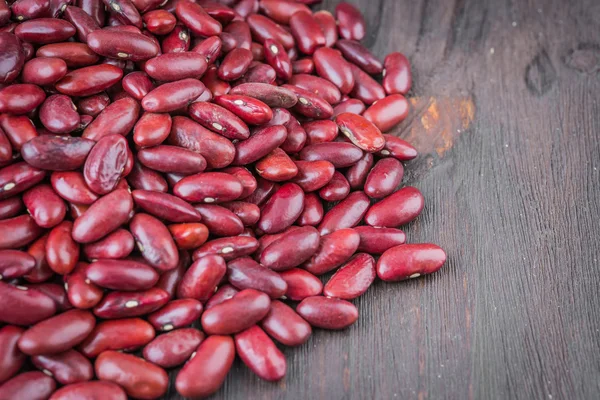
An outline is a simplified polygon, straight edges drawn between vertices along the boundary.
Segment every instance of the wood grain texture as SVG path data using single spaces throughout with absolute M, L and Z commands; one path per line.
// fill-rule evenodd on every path
M 305 346 L 284 349 L 288 362 L 288 376 L 277 385 L 260 381 L 237 359 L 224 388 L 213 397 L 220 399 L 600 399 L 600 110 L 600 3 L 596 0 L 494 0 L 352 0 L 365 14 L 370 30 L 365 42 L 380 58 L 390 51 L 402 51 L 411 59 L 414 73 L 413 114 L 394 132 L 415 142 L 423 154 L 407 166 L 407 182 L 421 189 L 427 201 L 423 215 L 406 229 L 410 242 L 435 242 L 446 249 L 450 259 L 440 273 L 397 285 L 378 282 L 355 303 L 361 312 L 359 322 L 343 332 L 317 331 Z M 326 0 L 320 7 L 332 11 L 338 1 Z M 179 399 L 172 384 L 167 398 Z

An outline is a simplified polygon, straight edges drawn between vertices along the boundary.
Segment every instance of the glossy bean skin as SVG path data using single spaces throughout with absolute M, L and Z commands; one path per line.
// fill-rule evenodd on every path
M 161 43 L 161 49 L 163 54 L 188 51 L 190 46 L 190 38 L 189 31 L 187 27 L 181 24 L 177 24 L 173 30 L 166 36 L 163 39 Z
M 231 201 L 239 198 L 243 191 L 243 187 L 240 181 L 234 176 L 221 172 L 208 172 L 189 176 L 184 178 L 175 185 L 173 189 L 174 194 L 187 201 L 210 203 Z
M 392 94 L 376 102 L 363 113 L 364 118 L 370 121 L 383 132 L 389 131 L 395 126 L 406 118 L 408 114 L 410 106 L 408 102 L 404 96 L 400 94 Z
M 235 48 L 226 55 L 218 69 L 218 74 L 219 78 L 225 81 L 232 81 L 240 78 L 245 74 L 253 60 L 252 54 L 250 50 L 243 48 Z
M 68 299 L 66 291 L 64 286 L 54 283 L 43 282 L 41 283 L 31 283 L 26 287 L 35 289 L 43 293 L 51 298 L 55 303 L 57 307 L 58 311 L 64 311 L 69 310 L 73 308 Z
M 222 335 L 231 334 L 243 331 L 256 323 L 266 316 L 270 307 L 270 301 L 269 296 L 264 293 L 251 289 L 244 289 L 230 299 L 209 309 L 204 312 L 201 319 L 203 330 L 210 335 Z
M 105 93 L 102 93 L 80 99 L 77 104 L 78 111 L 85 115 L 89 115 L 93 117 L 97 116 L 104 108 L 110 104 L 110 98 Z
M 129 216 L 133 208 L 133 201 L 129 192 L 124 189 L 118 189 L 104 196 L 91 205 L 80 217 L 75 220 L 72 235 L 75 240 L 80 243 L 89 243 L 97 241 L 115 230 L 120 226 L 129 220 Z
M 177 21 L 174 15 L 169 12 L 165 10 L 153 10 L 144 14 L 142 17 L 146 27 L 150 32 L 156 35 L 165 35 L 171 32 L 175 26 Z
M 182 364 L 189 359 L 192 354 L 198 347 L 204 338 L 204 334 L 196 329 L 192 328 L 185 328 L 176 330 L 160 335 L 144 347 L 143 354 L 144 358 L 149 361 L 164 368 L 171 368 Z
M 143 190 L 133 190 L 132 196 L 137 206 L 159 218 L 174 222 L 201 222 L 201 215 L 188 203 L 175 196 L 169 194 Z
M 100 138 L 87 157 L 83 170 L 84 178 L 88 187 L 97 194 L 106 194 L 114 190 L 121 177 L 126 166 L 129 148 L 126 139 L 120 135 L 108 135 Z
M 202 55 L 195 52 L 180 52 L 176 53 L 167 53 L 148 60 L 144 65 L 144 69 L 147 74 L 154 79 L 160 81 L 175 81 L 188 78 L 200 78 L 207 68 L 207 64 L 205 59 Z
M 236 84 L 253 83 L 259 83 L 274 84 L 276 77 L 276 73 L 274 69 L 269 65 L 262 63 L 257 62 L 252 64 L 245 75 L 241 78 L 235 82 Z
M 331 162 L 323 160 L 317 160 L 315 161 L 296 161 L 296 165 L 298 169 L 298 173 L 292 181 L 300 186 L 307 193 L 317 190 L 329 183 L 333 176 L 335 171 L 335 167 Z
M 289 25 L 297 46 L 302 53 L 310 55 L 314 53 L 317 48 L 321 46 L 325 46 L 326 42 L 323 32 L 311 13 L 298 12 L 291 16 L 289 20 Z
M 207 38 L 201 42 L 196 45 L 191 51 L 202 55 L 209 66 L 215 63 L 216 59 L 221 55 L 222 43 L 218 36 L 212 36 Z
M 108 64 L 100 64 L 74 70 L 70 72 L 57 82 L 55 87 L 61 93 L 71 96 L 81 97 L 93 95 L 103 91 L 119 81 L 123 75 L 123 71 L 118 67 Z
M 230 299 L 239 292 L 236 288 L 229 284 L 226 284 L 220 287 L 210 298 L 205 305 L 205 309 L 207 310 Z
M 96 30 L 100 29 L 98 22 L 89 14 L 86 11 L 79 7 L 71 6 L 67 6 L 64 11 L 64 16 L 66 20 L 72 24 L 75 28 L 77 32 L 77 36 L 80 42 L 86 43 L 88 34 Z
M 274 21 L 281 24 L 288 24 L 291 17 L 295 12 L 301 11 L 310 13 L 311 11 L 306 5 L 298 3 L 291 3 L 279 0 L 262 0 L 259 5 L 260 9 L 263 13 Z
M 312 327 L 290 307 L 281 301 L 272 301 L 270 311 L 261 323 L 261 326 L 268 334 L 279 342 L 287 346 L 298 346 L 306 342 L 312 333 Z
M 338 22 L 339 33 L 344 39 L 360 41 L 366 36 L 366 24 L 364 18 L 359 10 L 354 6 L 346 2 L 342 2 L 336 6 L 335 15 Z
M 362 158 L 353 165 L 346 170 L 345 176 L 349 183 L 352 190 L 362 189 L 369 173 L 373 165 L 374 161 L 372 153 L 365 152 Z
M 21 151 L 24 160 L 30 165 L 41 169 L 57 171 L 65 171 L 77 169 L 83 165 L 95 142 L 82 138 L 65 136 L 43 135 L 34 138 L 22 146 Z
M 22 328 L 10 325 L 0 328 L 0 349 L 2 350 L 0 353 L 0 384 L 14 376 L 20 369 L 26 360 L 26 355 L 20 351 L 17 344 L 19 339 L 25 330 Z
M 147 214 L 138 213 L 132 219 L 130 223 L 130 230 L 136 241 L 139 250 L 148 264 L 160 271 L 165 271 L 176 268 L 178 261 L 178 255 L 177 248 L 167 228 L 161 221 L 154 217 Z
M 253 14 L 248 17 L 246 21 L 248 24 L 252 33 L 253 38 L 259 43 L 263 44 L 266 39 L 274 39 L 283 45 L 286 50 L 288 50 L 294 46 L 294 38 L 291 33 L 290 33 L 267 17 L 257 14 Z
M 136 71 L 128 74 L 124 77 L 121 83 L 123 90 L 132 97 L 137 100 L 140 101 L 152 90 L 156 87 L 154 85 L 146 73 L 141 71 Z
M 73 223 L 69 221 L 64 221 L 51 230 L 46 242 L 46 252 L 45 256 L 48 266 L 56 273 L 62 275 L 68 274 L 74 269 L 79 257 L 80 250 L 79 245 L 72 238 L 72 233 Z
M 322 237 L 319 247 L 317 251 L 310 260 L 306 262 L 303 266 L 307 271 L 315 275 L 321 275 L 334 269 L 349 259 L 356 250 L 360 242 L 360 236 L 353 229 L 348 228 L 338 230 Z
M 383 68 L 383 64 L 365 47 L 360 42 L 353 40 L 341 39 L 336 42 L 336 48 L 340 50 L 345 58 L 362 69 L 369 74 L 378 74 L 382 72 Z
M 188 252 L 182 249 L 179 253 L 179 262 L 176 268 L 162 273 L 159 280 L 155 286 L 155 287 L 163 290 L 168 293 L 170 299 L 174 298 L 176 294 L 177 287 L 183 276 L 186 270 L 191 264 L 191 258 Z
M 283 87 L 292 91 L 297 96 L 298 101 L 293 108 L 294 111 L 306 117 L 316 119 L 329 119 L 333 114 L 333 109 L 328 101 L 327 101 L 322 97 L 315 94 L 311 91 L 298 86 L 290 85 L 283 85 Z M 298 74 L 294 77 L 300 76 Z
M 231 85 L 226 81 L 221 80 L 218 76 L 218 71 L 216 65 L 211 65 L 203 76 L 201 80 L 208 90 L 215 96 L 223 95 L 229 93 L 231 89 Z
M 127 181 L 132 188 L 139 190 L 144 190 L 164 193 L 168 191 L 168 185 L 166 180 L 159 172 L 147 168 L 137 161 L 134 160 L 133 168 L 128 176 L 126 177 Z
M 148 321 L 153 325 L 156 330 L 167 331 L 191 325 L 195 321 L 200 317 L 203 309 L 202 304 L 197 300 L 189 298 L 171 301 L 158 310 L 148 315 Z
M 230 34 L 236 39 L 237 47 L 246 49 L 251 50 L 252 37 L 251 34 L 250 29 L 247 23 L 243 21 L 233 21 L 228 23 L 224 30 L 226 32 Z
M 354 76 L 350 64 L 335 50 L 327 47 L 323 47 L 316 50 L 313 56 L 316 71 L 318 75 L 336 85 L 344 95 L 351 92 L 354 86 Z
M 168 228 L 178 248 L 185 250 L 195 249 L 205 243 L 209 235 L 208 228 L 203 223 L 183 223 L 181 224 L 177 224 L 169 225 Z
M 224 170 L 224 171 L 237 177 L 242 182 L 244 189 L 240 198 L 247 202 L 255 204 L 259 206 L 262 204 L 262 200 L 266 201 L 266 197 L 268 197 L 274 189 L 274 183 L 261 178 L 255 178 L 245 167 L 231 167 Z M 252 199 L 257 200 L 256 196 L 261 197 L 260 201 L 252 201 Z
M 125 392 L 121 387 L 114 383 L 106 381 L 90 381 L 88 382 L 81 382 L 67 385 L 54 392 L 50 398 L 52 400 L 100 400 L 99 394 L 101 393 L 102 398 L 113 400 L 127 400 L 127 396 Z
M 121 24 L 126 25 L 132 25 L 138 28 L 142 29 L 142 19 L 137 9 L 131 1 L 127 0 L 102 0 L 106 6 L 108 11 L 112 13 L 111 16 L 114 16 Z
M 192 31 L 195 35 L 208 37 L 218 35 L 222 32 L 222 27 L 219 22 L 207 14 L 201 6 L 192 2 L 182 1 L 178 1 L 175 12 L 179 20 Z
M 18 215 L 24 209 L 24 205 L 19 197 L 11 197 L 4 200 L 0 200 L 0 220 L 10 218 Z
M 335 121 L 339 128 L 341 133 L 345 135 L 352 143 L 361 149 L 368 152 L 376 152 L 381 150 L 385 145 L 385 139 L 378 127 L 367 119 L 359 115 L 351 113 L 343 113 L 336 116 Z
M 321 98 L 331 105 L 337 104 L 341 101 L 342 95 L 339 89 L 333 83 L 326 79 L 316 76 L 304 74 L 298 74 L 293 76 L 289 81 L 289 84 L 305 90 L 313 94 L 317 99 Z M 301 105 L 309 105 L 302 102 L 297 105 L 296 109 L 301 110 Z M 329 108 L 323 106 L 328 116 L 329 113 Z M 298 92 L 298 89 L 294 89 L 287 87 L 291 90 Z M 299 98 L 301 93 L 296 93 Z M 326 118 L 318 118 L 321 119 L 328 119 Z
M 18 344 L 20 350 L 29 355 L 52 354 L 60 353 L 69 350 L 83 341 L 90 333 L 93 329 L 96 322 L 94 317 L 89 311 L 78 310 L 74 309 L 55 316 L 36 324 L 23 333 L 20 338 Z
M 300 301 L 307 297 L 320 295 L 323 290 L 323 285 L 320 280 L 320 279 L 311 273 L 303 269 L 298 268 L 294 268 L 289 270 L 281 272 L 280 276 L 287 282 L 288 288 L 285 295 L 287 299 L 294 301 Z
M 324 215 L 324 211 L 322 203 L 320 198 L 314 193 L 306 193 L 305 196 L 304 205 L 304 209 L 295 223 L 300 226 L 317 226 L 321 221 Z
M 111 381 L 118 384 L 123 387 L 129 396 L 142 399 L 153 399 L 161 396 L 166 392 L 168 385 L 168 375 L 162 368 L 130 354 L 125 354 L 110 350 L 104 352 L 99 355 L 95 362 L 95 370 L 96 374 L 100 380 Z
M 189 106 L 188 112 L 193 119 L 207 128 L 221 135 L 230 139 L 246 139 L 251 135 L 247 125 L 238 117 L 230 111 L 218 105 L 204 102 L 196 102 Z
M 87 186 L 82 173 L 75 171 L 68 171 L 62 172 L 58 171 L 51 174 L 51 181 L 52 187 L 57 194 L 64 199 L 71 202 L 88 205 L 96 201 L 99 197 Z
M 313 326 L 324 329 L 336 330 L 343 329 L 353 324 L 358 318 L 358 311 L 352 303 L 344 300 L 318 296 L 305 298 L 296 308 L 297 313 Z
M 175 386 L 178 393 L 185 397 L 199 398 L 208 396 L 216 392 L 223 383 L 233 363 L 235 356 L 235 347 L 233 339 L 228 336 L 221 336 L 213 335 L 205 339 L 200 345 L 196 351 L 195 356 L 188 361 L 177 375 L 175 382 Z
M 329 120 L 317 120 L 304 123 L 303 126 L 304 130 L 306 131 L 307 137 L 306 145 L 310 145 L 319 143 L 330 142 L 334 140 L 338 135 L 338 127 L 333 121 Z
M 352 64 L 350 64 L 354 77 L 355 83 L 354 87 L 350 94 L 351 97 L 359 99 L 365 104 L 370 105 L 384 98 L 386 93 L 382 86 L 369 75 L 358 67 Z
M 31 83 L 39 86 L 50 85 L 56 82 L 66 75 L 67 71 L 67 65 L 63 59 L 52 57 L 38 57 L 29 61 L 23 66 L 22 75 L 22 81 L 25 83 Z
M 43 45 L 36 52 L 36 57 L 56 58 L 61 59 L 65 62 L 68 68 L 73 68 L 88 67 L 97 62 L 100 57 L 84 43 L 68 42 Z M 101 85 L 105 88 L 120 80 L 115 77 L 118 71 L 113 68 L 99 68 L 96 65 L 95 68 L 72 71 L 59 80 L 65 91 L 82 90 L 93 90 L 95 85 Z M 90 82 L 85 82 L 84 78 L 97 78 Z M 99 76 L 93 77 L 93 73 Z M 68 92 L 64 94 L 70 95 Z
M 276 74 L 279 79 L 288 80 L 292 77 L 292 66 L 291 61 L 283 46 L 278 42 L 272 39 L 266 39 L 263 45 L 263 51 L 266 62 L 275 70 Z
M 143 98 L 141 104 L 145 111 L 150 112 L 169 112 L 174 111 L 189 104 L 195 99 L 202 94 L 205 89 L 204 84 L 199 80 L 191 78 L 187 78 L 176 81 L 163 84 L 150 92 Z
M 86 257 L 91 260 L 98 259 L 118 259 L 127 257 L 133 250 L 135 243 L 132 235 L 126 230 L 122 229 L 118 229 L 97 242 L 87 244 L 83 246 L 83 251 Z
M 302 212 L 304 204 L 304 192 L 300 186 L 294 183 L 286 183 L 273 194 L 262 209 L 262 214 L 257 226 L 265 233 L 277 233 L 292 225 Z
M 88 358 L 93 358 L 107 350 L 118 350 L 131 351 L 143 346 L 150 342 L 155 336 L 155 332 L 152 326 L 147 322 L 138 318 L 126 318 L 128 319 L 109 320 L 98 323 L 90 335 L 79 345 L 79 350 Z
M 150 147 L 160 145 L 168 137 L 171 130 L 172 120 L 169 114 L 149 113 L 144 113 L 140 119 L 136 123 L 133 130 L 134 134 L 133 137 L 136 144 L 141 147 Z
M 265 83 L 243 83 L 231 89 L 230 94 L 235 95 L 241 95 L 255 98 L 261 101 L 271 107 L 292 108 L 297 102 L 297 97 L 291 90 Z
M 12 150 L 12 146 L 9 140 L 2 129 L 0 127 L 0 164 L 9 163 L 11 162 L 13 155 Z
M 261 101 L 250 97 L 238 95 L 221 95 L 214 98 L 216 103 L 232 112 L 248 124 L 253 125 L 261 125 L 271 120 L 273 115 L 271 108 Z
M 389 134 L 384 134 L 384 138 L 386 139 L 386 143 L 384 147 L 377 155 L 385 157 L 391 156 L 401 161 L 408 161 L 415 158 L 418 154 L 417 150 L 411 145 L 407 142 L 399 138 Z
M 83 133 L 82 137 L 95 141 L 100 140 L 103 136 L 116 135 L 126 136 L 132 130 L 137 120 L 140 109 L 139 104 L 132 98 L 126 97 L 115 101 L 106 107 L 86 128 Z
M 28 212 L 39 226 L 45 228 L 50 228 L 55 226 L 63 220 L 66 214 L 66 207 L 64 203 L 54 191 L 50 185 L 44 184 L 40 184 L 26 191 L 23 195 L 23 202 Z
M 177 297 L 195 299 L 201 302 L 206 302 L 214 292 L 218 284 L 225 275 L 227 270 L 225 261 L 222 257 L 215 255 L 208 255 L 196 260 L 185 273 L 177 289 Z
M 247 366 L 262 379 L 273 382 L 279 380 L 284 377 L 287 369 L 287 363 L 283 354 L 261 328 L 256 325 L 246 330 L 235 335 L 236 352 Z
M 395 52 L 387 55 L 384 61 L 383 86 L 388 95 L 395 94 L 400 94 L 404 95 L 411 89 L 412 83 L 412 74 L 409 60 L 401 53 Z
M 311 226 L 308 226 L 284 233 L 283 236 L 274 241 L 265 248 L 260 255 L 260 263 L 265 266 L 275 271 L 284 271 L 296 267 L 309 259 L 316 251 L 319 245 L 320 240 L 320 236 L 317 230 Z
M 253 253 L 258 247 L 258 242 L 255 238 L 239 236 L 232 236 L 234 237 L 218 238 L 207 242 L 195 250 L 193 254 L 194 261 L 210 255 L 217 255 L 221 257 L 226 261 L 234 260 L 239 257 L 247 256 Z
M 347 197 L 332 208 L 326 213 L 318 228 L 321 235 L 323 236 L 341 229 L 347 228 L 351 228 L 359 224 L 369 209 L 370 201 L 363 191 L 356 191 L 347 196 Z
M 56 385 L 55 380 L 39 371 L 23 372 L 4 383 L 0 387 L 0 392 L 3 396 L 3 398 L 10 399 L 44 400 L 49 398 L 51 394 L 55 391 Z
M 350 186 L 344 175 L 337 171 L 336 171 L 330 182 L 319 191 L 319 195 L 322 199 L 326 201 L 333 202 L 342 200 L 346 198 L 350 192 Z
M 349 99 L 339 103 L 339 104 L 334 107 L 334 111 L 333 116 L 334 117 L 343 113 L 351 113 L 359 115 L 363 113 L 366 108 L 363 102 L 357 99 Z
M 404 169 L 401 163 L 397 160 L 393 158 L 384 158 L 377 162 L 367 177 L 364 188 L 365 193 L 370 197 L 376 199 L 385 197 L 393 193 L 401 182 L 404 173 Z
M 36 264 L 36 260 L 26 252 L 17 250 L 0 250 L 0 279 L 11 279 L 20 277 L 29 273 L 33 270 Z
M 7 84 L 13 82 L 19 74 L 24 64 L 25 60 L 20 41 L 14 34 L 7 32 L 0 32 L 0 46 L 4 49 L 3 60 L 0 66 L 0 84 Z M 19 15 L 14 10 L 15 15 Z
M 52 18 L 38 18 L 34 20 L 22 22 L 15 29 L 15 35 L 25 42 L 40 44 L 45 44 L 49 43 L 62 42 L 69 38 L 75 34 L 75 28 L 68 21 Z
M 445 251 L 435 244 L 427 244 L 405 244 L 393 247 L 384 252 L 377 263 L 377 275 L 380 279 L 390 282 L 419 277 L 421 275 L 433 273 L 440 269 L 446 260 L 446 255 Z
M 363 155 L 362 150 L 353 144 L 345 142 L 325 142 L 304 147 L 299 154 L 301 160 L 308 161 L 329 161 L 337 168 L 343 168 L 351 166 L 360 160 Z
M 38 132 L 30 119 L 26 116 L 15 116 L 8 114 L 0 114 L 0 128 L 3 130 L 13 149 L 17 151 L 21 149 L 23 145 L 32 139 L 38 136 Z
M 26 245 L 32 242 L 42 234 L 42 229 L 35 222 L 31 216 L 27 215 L 21 215 L 19 216 L 3 220 L 0 220 L 0 249 L 5 249 L 18 248 Z
M 99 286 L 109 289 L 125 291 L 137 291 L 151 288 L 158 280 L 159 276 L 151 267 L 141 262 L 130 260 L 120 260 L 102 259 L 92 263 L 87 267 L 86 276 L 89 280 Z
M 169 299 L 169 294 L 164 290 L 157 288 L 152 288 L 144 291 L 128 292 L 122 292 L 114 291 L 105 295 L 102 300 L 94 307 L 93 311 L 97 318 L 108 319 L 127 318 L 145 315 L 158 309 L 167 303 Z
M 270 269 L 263 266 L 248 257 L 244 257 L 233 260 L 227 264 L 227 273 L 228 281 L 235 287 L 240 290 L 247 289 L 252 289 L 259 290 L 274 299 L 279 298 L 284 295 L 287 289 L 287 285 L 283 279 L 275 272 Z
M 62 353 L 54 354 L 50 355 L 46 354 L 42 355 L 36 355 L 31 358 L 34 365 L 45 373 L 49 374 L 61 384 L 66 385 L 79 382 L 88 381 L 93 378 L 93 368 L 91 363 L 85 357 L 75 350 L 69 350 Z
M 372 254 L 381 254 L 390 248 L 400 245 L 405 243 L 406 237 L 405 233 L 399 229 L 393 228 L 382 228 L 367 226 L 360 226 L 353 229 L 360 235 L 360 243 L 357 250 L 360 251 Z
M 58 94 L 48 97 L 40 107 L 39 116 L 40 120 L 46 129 L 53 133 L 59 134 L 63 134 L 71 132 L 77 128 L 81 121 L 80 117 L 75 106 L 72 101 L 68 96 Z
M 0 89 L 0 113 L 9 113 L 15 115 L 19 115 L 26 114 L 32 111 L 41 104 L 45 100 L 46 96 L 43 90 L 38 86 L 30 84 L 13 84 Z
M 231 211 L 221 206 L 208 204 L 197 204 L 193 207 L 201 214 L 203 222 L 208 228 L 211 234 L 218 236 L 235 236 L 240 234 L 243 232 L 244 228 L 242 221 Z
M 348 262 L 337 271 L 330 279 L 324 287 L 323 294 L 327 297 L 349 300 L 358 297 L 366 292 L 377 276 L 375 268 L 375 260 L 369 254 L 363 253 L 358 253 Z
M 202 172 L 206 167 L 206 161 L 203 156 L 191 150 L 175 146 L 164 145 L 161 145 L 150 148 L 139 150 L 137 155 L 138 159 L 143 165 L 156 171 L 169 173 L 188 174 L 192 174 Z
M 255 167 L 258 174 L 262 177 L 271 181 L 277 182 L 288 181 L 297 175 L 298 169 L 296 165 L 287 154 L 281 148 L 277 148 L 257 162 Z
M 419 190 L 413 187 L 408 186 L 401 189 L 385 198 L 371 207 L 365 216 L 365 221 L 369 226 L 388 227 L 392 228 L 409 223 L 413 220 L 420 214 L 424 207 L 424 200 L 423 196 Z
M 79 262 L 72 273 L 65 276 L 64 280 L 69 302 L 75 307 L 81 309 L 88 309 L 94 307 L 102 298 L 103 294 L 103 290 L 91 282 L 86 275 L 88 264 L 83 262 Z
M 252 135 L 247 139 L 236 143 L 236 154 L 232 164 L 237 165 L 245 165 L 257 161 L 271 152 L 284 142 L 287 136 L 287 131 L 283 125 L 275 125 L 258 128 L 254 130 Z
M 338 29 L 336 21 L 332 14 L 326 10 L 320 10 L 313 14 L 314 19 L 320 27 L 325 37 L 325 46 L 332 47 L 338 40 Z
M 314 63 L 312 59 L 310 58 L 302 58 L 304 59 L 297 60 L 292 62 L 292 70 L 293 74 L 312 74 L 314 70 Z

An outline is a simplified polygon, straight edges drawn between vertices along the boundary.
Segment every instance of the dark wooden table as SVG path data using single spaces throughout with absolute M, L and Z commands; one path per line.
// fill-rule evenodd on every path
M 391 51 L 403 51 L 412 62 L 415 82 L 412 97 L 414 108 L 409 118 L 395 132 L 413 142 L 421 152 L 420 157 L 407 165 L 406 183 L 417 186 L 425 195 L 427 205 L 422 215 L 406 229 L 410 242 L 435 242 L 446 249 L 450 258 L 440 273 L 396 285 L 378 282 L 355 302 L 360 311 L 360 320 L 342 333 L 317 330 L 306 345 L 287 349 L 288 375 L 282 382 L 273 385 L 259 380 L 238 360 L 216 399 L 564 399 L 600 399 L 600 0 L 353 0 L 366 15 L 369 28 L 366 44 L 380 57 Z M 332 11 L 337 1 L 328 0 L 320 6 Z M 169 398 L 178 398 L 172 385 Z

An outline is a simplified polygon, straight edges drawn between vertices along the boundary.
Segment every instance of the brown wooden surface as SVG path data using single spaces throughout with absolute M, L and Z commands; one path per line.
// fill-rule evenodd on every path
M 316 331 L 308 343 L 298 348 L 287 348 L 288 375 L 277 385 L 260 381 L 238 359 L 217 399 L 600 399 L 600 239 L 600 0 L 531 0 L 353 0 L 366 14 L 370 32 L 366 42 L 380 58 L 390 51 L 402 51 L 412 60 L 415 79 L 412 114 L 396 133 L 413 141 L 423 153 L 417 160 L 407 164 L 407 181 L 421 189 L 426 198 L 426 208 L 420 218 L 406 229 L 411 242 L 434 242 L 446 248 L 450 261 L 435 275 L 400 284 L 377 283 L 355 303 L 361 312 L 359 322 L 343 332 Z M 333 11 L 337 1 L 327 0 L 320 7 Z M 179 398 L 171 386 L 168 398 Z

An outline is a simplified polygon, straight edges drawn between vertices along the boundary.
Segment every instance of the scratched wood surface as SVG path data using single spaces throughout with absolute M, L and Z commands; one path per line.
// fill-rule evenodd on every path
M 366 15 L 370 33 L 364 42 L 380 57 L 391 51 L 401 50 L 411 59 L 415 78 L 412 115 L 395 132 L 415 143 L 422 155 L 407 165 L 407 182 L 418 187 L 426 196 L 426 207 L 419 219 L 406 228 L 410 242 L 436 242 L 447 250 L 450 260 L 438 274 L 404 283 L 392 284 L 377 283 L 355 303 L 361 312 L 358 323 L 343 332 L 316 331 L 307 345 L 283 350 L 288 360 L 288 376 L 277 385 L 260 381 L 237 359 L 224 387 L 213 398 L 223 399 L 600 399 L 600 68 L 600 1 L 596 0 L 410 0 L 352 0 Z M 320 8 L 333 10 L 337 1 L 325 0 Z M 172 384 L 168 398 L 178 398 Z

